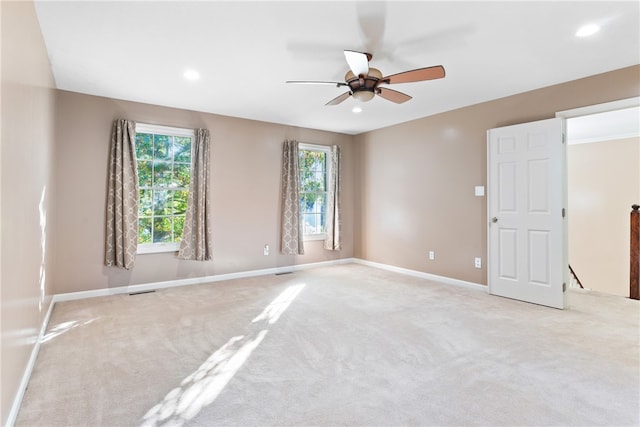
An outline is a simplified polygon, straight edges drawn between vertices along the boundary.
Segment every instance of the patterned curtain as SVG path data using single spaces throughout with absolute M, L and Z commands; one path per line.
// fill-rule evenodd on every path
M 328 192 L 326 226 L 326 238 L 323 245 L 326 250 L 342 250 L 341 240 L 340 225 L 341 220 L 340 215 L 340 206 L 339 202 L 340 188 L 340 147 L 334 144 L 331 149 L 331 160 L 330 175 L 328 181 Z
M 138 201 L 139 195 L 138 178 L 135 149 L 135 122 L 122 119 L 114 121 L 112 131 L 109 165 L 106 226 L 105 265 L 131 269 L 134 265 L 138 241 Z
M 211 207 L 209 193 L 209 131 L 205 129 L 196 129 L 193 151 L 190 187 L 183 235 L 178 255 L 182 259 L 202 261 L 211 260 L 213 252 L 211 218 Z
M 283 145 L 282 186 L 282 208 L 281 231 L 281 252 L 286 255 L 304 254 L 302 224 L 300 216 L 299 173 L 299 167 L 298 142 L 286 140 Z

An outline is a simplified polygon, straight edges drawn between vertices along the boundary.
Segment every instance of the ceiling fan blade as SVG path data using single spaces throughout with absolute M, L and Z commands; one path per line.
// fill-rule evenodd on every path
M 437 79 L 445 77 L 445 70 L 443 66 L 439 65 L 440 66 L 433 66 L 399 73 L 382 78 L 380 82 L 390 84 L 414 82 Z
M 356 52 L 356 51 L 345 50 L 344 53 L 348 64 L 351 70 L 355 76 L 367 75 L 369 70 L 368 61 L 369 61 L 367 53 Z
M 287 81 L 284 83 L 301 84 L 305 84 L 326 85 L 334 85 L 339 87 L 340 86 L 346 86 L 348 85 L 344 82 L 339 82 L 319 81 Z
M 406 94 L 388 88 L 380 87 L 378 90 L 378 95 L 385 99 L 386 99 L 395 103 L 400 104 L 412 99 L 412 97 Z
M 350 96 L 351 96 L 351 92 L 349 91 L 347 92 L 346 92 L 333 99 L 324 105 L 329 106 L 337 105 L 339 104 L 345 100 Z

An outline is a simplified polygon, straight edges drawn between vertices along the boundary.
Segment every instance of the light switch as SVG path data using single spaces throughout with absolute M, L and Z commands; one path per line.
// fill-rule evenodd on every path
M 484 196 L 485 194 L 485 190 L 484 186 L 475 186 L 475 196 Z

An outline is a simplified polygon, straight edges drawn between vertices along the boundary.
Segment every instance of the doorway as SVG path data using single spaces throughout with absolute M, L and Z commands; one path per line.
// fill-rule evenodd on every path
M 591 107 L 591 111 L 582 109 L 579 115 L 566 117 L 567 143 L 568 227 L 569 263 L 582 284 L 585 288 L 610 294 L 629 297 L 629 215 L 632 204 L 640 202 L 640 132 L 638 99 L 634 99 Z

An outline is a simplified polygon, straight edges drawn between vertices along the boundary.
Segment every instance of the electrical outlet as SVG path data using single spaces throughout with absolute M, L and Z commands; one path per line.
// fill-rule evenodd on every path
M 433 260 L 435 259 L 435 255 L 434 251 L 429 251 L 428 258 L 429 256 L 429 260 Z
M 476 257 L 475 260 L 475 268 L 482 268 L 482 262 L 480 257 Z
M 268 256 L 269 254 L 269 246 L 267 243 L 264 247 L 264 248 L 263 252 L 265 256 Z

